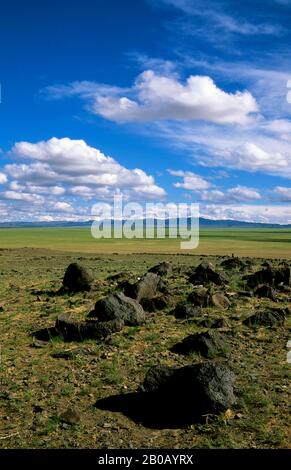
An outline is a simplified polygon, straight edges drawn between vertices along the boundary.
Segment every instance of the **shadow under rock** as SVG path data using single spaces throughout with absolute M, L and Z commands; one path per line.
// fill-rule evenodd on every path
M 195 422 L 201 422 L 201 414 L 194 415 L 192 409 L 190 413 L 189 407 L 184 407 L 182 403 L 175 403 L 174 401 L 156 393 L 140 392 L 116 395 L 104 398 L 97 401 L 94 406 L 99 409 L 114 412 L 121 412 L 136 423 L 152 429 L 174 429 L 187 427 Z
M 32 290 L 30 294 L 36 296 L 45 295 L 49 297 L 55 297 L 62 296 L 66 294 L 70 293 L 70 292 L 62 287 L 57 290 Z

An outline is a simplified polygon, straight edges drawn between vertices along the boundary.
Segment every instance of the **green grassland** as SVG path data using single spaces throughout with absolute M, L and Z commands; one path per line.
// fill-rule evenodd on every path
M 230 281 L 227 290 L 231 295 L 232 303 L 227 312 L 212 306 L 204 309 L 203 319 L 226 319 L 226 327 L 221 330 L 228 338 L 228 349 L 223 357 L 215 357 L 217 361 L 225 361 L 237 376 L 235 385 L 236 403 L 227 413 L 218 416 L 206 415 L 204 421 L 184 428 L 154 428 L 146 427 L 122 413 L 98 409 L 94 405 L 97 400 L 115 395 L 135 392 L 151 366 L 162 364 L 178 367 L 205 360 L 197 354 L 186 357 L 170 352 L 171 346 L 188 335 L 205 330 L 196 321 L 178 320 L 171 314 L 174 305 L 187 297 L 193 288 L 189 283 L 186 271 L 201 263 L 202 253 L 221 271 L 221 255 L 232 254 L 252 257 L 254 264 L 251 271 L 259 270 L 265 258 L 273 258 L 273 265 L 279 267 L 282 259 L 290 258 L 291 230 L 202 229 L 200 248 L 189 253 L 181 251 L 178 240 L 93 240 L 88 228 L 35 228 L 30 229 L 0 229 L 0 325 L 1 329 L 0 372 L 0 448 L 204 448 L 267 448 L 290 447 L 290 416 L 288 412 L 289 400 L 290 366 L 287 362 L 287 342 L 290 337 L 290 317 L 284 326 L 269 328 L 250 328 L 244 325 L 242 320 L 258 310 L 290 306 L 290 293 L 279 293 L 280 302 L 254 297 L 240 297 L 237 292 L 245 289 L 242 271 L 228 273 Z M 54 338 L 44 345 L 35 343 L 33 333 L 37 330 L 53 326 L 60 313 L 71 313 L 84 318 L 92 309 L 96 301 L 117 288 L 117 283 L 107 276 L 123 272 L 130 281 L 135 281 L 152 266 L 163 260 L 170 261 L 173 266 L 173 275 L 168 278 L 169 304 L 162 310 L 149 315 L 146 324 L 139 327 L 127 327 L 104 342 L 91 341 L 66 343 L 60 338 Z M 58 295 L 66 267 L 75 260 L 93 271 L 94 285 L 90 292 Z M 64 425 L 59 416 L 69 408 L 77 409 L 81 418 L 77 425 Z M 51 355 L 64 351 L 78 352 L 72 359 L 56 359 Z
M 120 253 L 182 253 L 188 250 L 180 250 L 180 240 L 167 238 L 161 239 L 144 239 L 140 238 L 130 239 L 94 239 L 91 235 L 90 228 L 72 228 L 0 228 L 0 248 L 42 248 L 74 252 L 107 253 L 113 252 Z M 253 256 L 273 258 L 279 257 L 284 258 L 291 258 L 291 229 L 243 229 L 239 228 L 233 229 L 202 229 L 200 231 L 200 242 L 198 248 L 188 251 L 194 254 L 226 255 L 232 253 L 239 256 Z
M 203 330 L 194 321 L 176 320 L 170 311 L 177 302 L 186 298 L 192 288 L 183 272 L 201 262 L 201 256 L 146 254 L 111 254 L 73 253 L 43 249 L 2 249 L 0 253 L 0 310 L 1 339 L 0 386 L 0 448 L 191 448 L 267 448 L 290 447 L 288 403 L 289 366 L 286 360 L 286 344 L 290 336 L 288 326 L 253 329 L 243 325 L 242 320 L 259 308 L 275 307 L 279 304 L 267 299 L 233 297 L 232 306 L 227 312 L 213 307 L 204 310 L 204 318 L 225 318 L 228 324 L 224 332 L 229 338 L 229 349 L 224 357 L 216 357 L 216 361 L 226 361 L 237 377 L 235 388 L 237 402 L 226 415 L 206 416 L 204 421 L 184 428 L 150 428 L 134 421 L 122 413 L 97 409 L 94 405 L 96 400 L 114 395 L 135 392 L 142 382 L 147 371 L 152 365 L 165 364 L 178 367 L 203 360 L 199 355 L 185 357 L 170 352 L 170 347 L 190 333 Z M 150 315 L 145 325 L 138 327 L 128 327 L 112 336 L 109 342 L 86 341 L 82 343 L 66 343 L 60 339 L 53 339 L 46 345 L 35 345 L 32 335 L 38 329 L 53 326 L 58 315 L 67 311 L 83 318 L 93 307 L 96 301 L 117 287 L 107 276 L 126 271 L 129 279 L 135 280 L 152 266 L 163 259 L 173 263 L 174 275 L 167 280 L 171 294 L 171 303 L 163 310 Z M 95 281 L 93 291 L 85 293 L 57 295 L 64 272 L 69 263 L 76 260 L 92 270 Z M 59 416 L 69 408 L 77 409 L 82 419 L 77 425 L 65 426 Z M 241 272 L 234 272 L 231 278 L 230 291 L 244 289 Z M 52 353 L 79 350 L 78 355 L 69 360 L 52 358 Z M 281 294 L 282 300 L 280 306 L 289 305 L 288 294 Z M 219 268 L 222 259 L 210 256 L 209 260 Z M 254 269 L 258 269 L 263 261 L 256 257 Z M 17 241 L 11 237 L 11 245 Z M 34 244 L 39 241 L 35 234 Z

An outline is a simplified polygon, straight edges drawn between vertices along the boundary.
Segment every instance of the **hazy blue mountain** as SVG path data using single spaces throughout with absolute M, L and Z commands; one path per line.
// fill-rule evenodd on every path
M 258 223 L 254 222 L 250 222 L 231 220 L 211 220 L 213 219 L 200 218 L 200 227 L 205 228 L 273 228 L 291 228 L 291 224 L 282 225 L 278 224 Z M 42 222 L 4 222 L 0 223 L 0 228 L 14 228 L 53 227 L 88 227 L 92 224 L 92 220 L 87 220 L 89 221 L 77 222 L 62 221 Z M 166 220 L 166 226 L 171 225 L 171 220 Z M 155 222 L 153 218 L 148 224 L 152 224 Z M 181 224 L 186 223 L 185 219 L 179 223 Z M 187 221 L 188 225 L 190 222 L 190 218 Z

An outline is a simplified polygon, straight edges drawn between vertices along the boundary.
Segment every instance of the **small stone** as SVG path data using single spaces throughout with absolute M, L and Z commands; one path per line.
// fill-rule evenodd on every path
M 275 289 L 268 285 L 266 285 L 262 284 L 264 285 L 260 285 L 254 290 L 254 294 L 258 297 L 263 298 L 268 298 L 274 301 L 276 301 L 277 300 L 276 293 Z
M 212 304 L 217 307 L 225 310 L 229 308 L 231 304 L 228 298 L 223 294 L 219 292 L 215 292 L 211 297 Z
M 187 299 L 188 301 L 189 302 L 195 306 L 202 307 L 208 307 L 210 302 L 210 298 L 209 293 L 207 289 L 202 287 L 194 290 L 190 293 Z
M 70 425 L 78 425 L 81 420 L 81 416 L 79 412 L 76 409 L 70 408 L 60 415 L 60 418 L 61 422 Z

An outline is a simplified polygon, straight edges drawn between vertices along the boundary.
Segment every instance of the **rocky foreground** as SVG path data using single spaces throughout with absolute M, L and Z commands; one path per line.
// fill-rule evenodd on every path
M 101 374 L 98 393 L 88 393 L 91 403 L 84 408 L 76 397 L 77 389 L 66 406 L 55 406 L 53 433 L 65 432 L 74 435 L 94 420 L 94 413 L 100 413 L 112 423 L 115 417 L 140 437 L 113 438 L 112 424 L 108 425 L 109 441 L 104 438 L 104 424 L 94 430 L 97 437 L 100 431 L 101 446 L 130 447 L 173 446 L 173 440 L 147 441 L 149 429 L 163 430 L 170 429 L 180 430 L 175 445 L 179 447 L 205 446 L 207 441 L 201 438 L 211 422 L 218 435 L 223 434 L 223 427 L 236 423 L 239 428 L 243 427 L 246 416 L 251 415 L 254 404 L 248 393 L 255 385 L 263 392 L 266 386 L 264 382 L 256 383 L 256 363 L 264 372 L 266 381 L 273 381 L 272 376 L 268 377 L 268 347 L 270 355 L 274 354 L 272 340 L 281 344 L 280 360 L 287 363 L 285 347 L 291 310 L 291 265 L 285 260 L 256 260 L 233 257 L 210 258 L 187 257 L 186 264 L 169 259 L 154 264 L 138 274 L 130 270 L 129 264 L 124 271 L 112 270 L 108 266 L 106 276 L 97 277 L 86 259 L 71 262 L 64 271 L 62 283 L 53 282 L 55 288 L 50 290 L 29 289 L 35 315 L 45 296 L 47 304 L 65 305 L 52 323 L 52 315 L 42 315 L 41 328 L 35 328 L 25 336 L 31 351 L 40 351 L 42 359 L 49 364 L 50 380 L 53 369 L 58 382 L 58 374 L 75 369 L 80 364 L 77 381 L 67 375 L 68 390 L 71 383 L 80 390 L 91 380 L 93 362 L 95 378 Z M 33 397 L 32 421 L 28 433 L 47 443 L 46 422 L 51 420 L 46 411 L 47 407 L 53 407 L 53 394 L 48 402 L 39 393 Z M 123 362 L 125 355 L 124 337 L 128 342 L 126 348 L 132 352 L 127 356 L 128 370 L 123 366 L 123 379 L 111 377 L 109 389 L 101 376 L 105 362 L 114 375 L 119 373 L 116 361 Z M 13 396 L 6 391 L 10 383 L 5 379 L 1 386 L 0 401 L 5 403 L 4 416 L 13 402 Z M 285 392 L 284 374 L 276 383 L 279 401 L 281 388 Z M 249 437 L 249 442 L 240 446 L 252 447 L 253 430 L 243 430 Z M 277 410 L 273 416 L 268 416 L 268 423 L 276 420 Z M 189 441 L 189 430 L 193 431 L 196 437 Z M 9 303 L 2 307 L 3 315 L 9 308 Z M 140 340 L 146 333 L 148 338 L 146 342 Z M 34 372 L 26 379 L 29 384 Z M 87 370 L 90 376 L 85 377 L 83 371 Z M 95 344 L 100 353 L 94 353 Z

